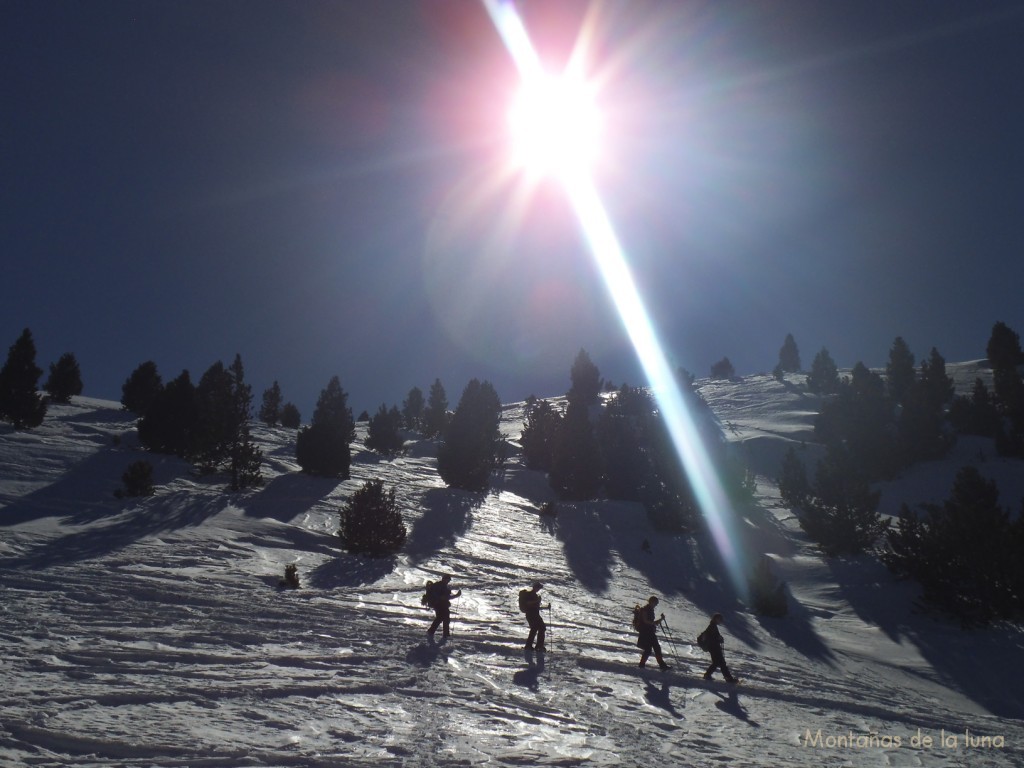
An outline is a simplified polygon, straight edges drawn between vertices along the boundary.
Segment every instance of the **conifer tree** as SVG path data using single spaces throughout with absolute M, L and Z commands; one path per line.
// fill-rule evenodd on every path
M 816 355 L 814 359 L 806 381 L 808 391 L 816 394 L 825 395 L 833 394 L 838 391 L 840 382 L 837 367 L 827 349 L 823 347 Z
M 712 379 L 732 379 L 735 375 L 735 369 L 728 357 L 723 357 L 723 359 L 712 365 L 710 374 Z
M 344 546 L 351 553 L 377 557 L 391 554 L 401 549 L 407 539 L 407 530 L 395 500 L 395 489 L 385 491 L 381 480 L 368 480 L 346 503 L 340 514 L 341 524 L 339 535 Z
M 43 372 L 35 363 L 36 349 L 30 330 L 26 328 L 21 335 L 9 349 L 8 357 L 0 373 L 0 417 L 12 423 L 17 430 L 33 428 L 42 423 L 47 409 L 45 400 L 38 392 L 38 381 Z
M 229 370 L 231 385 L 231 408 L 230 412 L 231 434 L 229 441 L 229 454 L 232 490 L 237 490 L 262 484 L 261 466 L 262 462 L 262 452 L 251 439 L 250 422 L 252 414 L 252 389 L 245 381 L 244 369 L 240 355 L 237 354 Z
M 347 401 L 347 395 L 341 387 L 339 379 L 335 376 L 321 393 L 310 426 L 300 430 L 297 437 L 296 454 L 298 462 L 305 472 L 316 475 L 348 478 L 351 460 L 349 445 L 355 438 L 355 423 Z
M 281 417 L 282 393 L 278 382 L 275 380 L 270 388 L 263 392 L 259 417 L 262 422 L 269 426 L 276 426 Z
M 567 394 L 568 400 L 577 402 L 586 407 L 592 405 L 597 402 L 602 385 L 599 369 L 592 361 L 586 350 L 581 348 L 570 369 L 571 387 Z
M 902 337 L 896 337 L 890 349 L 889 358 L 886 368 L 887 386 L 889 395 L 895 404 L 903 404 L 905 397 L 916 381 L 915 357 Z
M 368 434 L 364 444 L 370 449 L 385 455 L 391 455 L 400 451 L 404 443 L 401 435 L 402 415 L 394 405 L 390 409 L 382 403 L 377 412 L 369 421 Z
M 525 463 L 528 469 L 546 472 L 551 469 L 554 446 L 561 425 L 562 417 L 547 400 L 541 400 L 531 395 L 526 402 L 524 426 L 520 439 Z
M 428 396 L 427 406 L 423 414 L 423 432 L 426 437 L 436 437 L 443 434 L 448 425 L 448 402 L 445 390 L 439 378 L 435 379 Z
M 550 484 L 563 500 L 588 500 L 595 497 L 600 486 L 602 473 L 600 450 L 589 417 L 587 406 L 580 400 L 570 400 L 555 443 L 549 479 Z
M 297 429 L 301 424 L 301 415 L 298 409 L 293 403 L 287 402 L 282 406 L 280 419 L 282 427 Z
M 986 623 L 999 618 L 1019 618 L 1024 610 L 1024 584 L 1020 580 L 1019 523 L 1011 523 L 1008 511 L 998 504 L 999 493 L 994 483 L 982 477 L 975 467 L 965 465 L 958 473 L 950 496 L 942 505 L 924 504 L 919 507 L 924 514 L 919 515 L 903 504 L 898 525 L 888 536 L 890 551 L 884 556 L 887 563 L 896 575 L 912 578 L 922 583 L 924 601 L 956 616 L 968 624 Z
M 50 373 L 44 388 L 53 402 L 69 403 L 72 396 L 77 396 L 82 393 L 83 387 L 79 365 L 73 353 L 65 353 L 59 359 L 57 363 L 50 365 Z
M 188 457 L 192 455 L 193 440 L 199 417 L 195 391 L 188 370 L 183 370 L 181 374 L 160 390 L 138 424 L 139 442 L 148 449 L 156 452 Z
M 422 390 L 418 387 L 414 386 L 409 392 L 407 397 L 403 402 L 402 415 L 406 429 L 415 430 L 420 429 L 424 413 L 425 402 Z
M 779 356 L 778 367 L 780 371 L 787 373 L 793 373 L 801 371 L 801 363 L 799 351 L 793 335 L 791 333 L 786 336 L 783 344 L 779 352 Z
M 439 449 L 437 461 L 438 471 L 446 485 L 472 491 L 482 491 L 488 489 L 491 474 L 504 456 L 502 440 L 499 429 L 502 402 L 490 382 L 473 379 L 466 386 L 458 405 L 444 434 L 444 441 Z
M 121 403 L 128 410 L 140 416 L 145 414 L 163 388 L 163 384 L 156 365 L 153 361 L 146 361 L 137 367 L 122 386 L 122 394 Z

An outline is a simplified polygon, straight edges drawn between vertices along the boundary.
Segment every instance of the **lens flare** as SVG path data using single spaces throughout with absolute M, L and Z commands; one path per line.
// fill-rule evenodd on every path
M 561 165 L 558 176 L 570 200 L 581 230 L 642 366 L 645 375 L 667 423 L 674 447 L 689 478 L 713 539 L 737 593 L 745 600 L 747 592 L 731 503 L 720 482 L 715 467 L 700 438 L 698 430 L 679 390 L 676 380 L 636 286 L 614 229 L 598 194 L 586 163 L 573 163 Z M 516 65 L 524 83 L 534 83 L 544 78 L 543 68 L 520 17 L 511 3 L 498 0 L 482 0 Z

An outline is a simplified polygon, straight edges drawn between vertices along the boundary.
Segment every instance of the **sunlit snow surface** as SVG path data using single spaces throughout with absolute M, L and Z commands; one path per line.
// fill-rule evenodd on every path
M 354 456 L 352 479 L 340 484 L 300 474 L 292 459 L 294 432 L 256 428 L 266 456 L 264 489 L 244 494 L 224 493 L 225 478 L 197 478 L 180 461 L 139 452 L 130 419 L 110 403 L 78 397 L 71 406 L 53 406 L 42 428 L 20 433 L 0 425 L 0 680 L 0 766 L 695 765 L 1015 766 L 1024 764 L 1022 634 L 1001 628 L 970 633 L 911 611 L 914 590 L 867 561 L 826 561 L 807 543 L 770 478 L 785 448 L 809 439 L 818 400 L 764 375 L 731 382 L 700 382 L 726 434 L 761 473 L 756 502 L 740 519 L 746 547 L 769 554 L 792 592 L 790 617 L 762 620 L 735 601 L 708 539 L 663 537 L 649 529 L 643 512 L 625 503 L 562 504 L 554 521 L 537 513 L 551 497 L 543 477 L 525 470 L 515 455 L 487 497 L 446 490 L 438 479 L 430 443 L 409 443 L 407 455 L 390 463 L 360 449 Z M 339 503 L 370 477 L 397 488 L 410 533 L 405 552 L 376 562 L 339 554 L 335 532 Z M 1024 487 L 1021 463 L 1000 462 L 985 443 L 963 441 L 949 462 L 916 468 L 899 482 L 939 500 L 947 496 L 951 468 L 986 454 L 980 470 L 999 479 L 1003 504 L 1018 510 Z M 665 642 L 674 672 L 638 671 L 629 607 L 651 594 L 661 594 L 675 642 Z M 418 605 L 424 581 L 445 571 L 461 589 L 452 643 L 435 647 L 424 641 L 429 614 Z M 737 690 L 699 680 L 706 659 L 691 641 L 716 609 L 726 613 L 727 656 L 745 684 Z M 547 656 L 529 656 L 520 648 L 526 633 L 514 593 L 536 578 L 545 582 L 553 626 Z M 128 464 L 143 457 L 155 463 L 159 493 L 144 501 L 117 501 L 112 494 Z M 298 563 L 303 590 L 277 591 L 277 582 L 288 562 Z M 502 431 L 515 440 L 521 430 L 521 407 L 507 407 Z M 820 730 L 822 739 L 866 737 L 866 747 L 806 744 Z M 974 736 L 1000 737 L 1003 746 L 964 746 L 965 728 Z M 883 509 L 896 512 L 899 485 L 884 488 Z M 969 391 L 976 366 L 949 367 Z M 911 746 L 917 730 L 934 740 L 930 748 Z

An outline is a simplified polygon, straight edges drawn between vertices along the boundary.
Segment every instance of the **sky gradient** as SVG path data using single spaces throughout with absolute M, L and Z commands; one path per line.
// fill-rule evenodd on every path
M 241 354 L 256 397 L 276 379 L 307 420 L 319 391 L 337 374 L 355 411 L 400 403 L 411 388 L 442 379 L 453 406 L 469 378 L 490 379 L 504 401 L 564 393 L 572 360 L 582 346 L 611 381 L 642 384 L 639 368 L 562 191 L 552 183 L 529 191 L 506 171 L 505 111 L 516 86 L 516 70 L 481 5 L 470 0 L 427 2 L 1 2 L 0 7 L 0 251 L 0 349 L 31 327 L 44 369 L 66 351 L 77 355 L 88 395 L 118 399 L 122 381 L 144 360 L 154 360 L 166 381 L 188 368 L 195 382 L 212 362 Z M 583 30 L 609 134 L 596 181 L 670 361 L 702 377 L 725 355 L 741 375 L 772 370 L 785 335 L 793 332 L 806 367 L 824 345 L 840 366 L 884 365 L 893 337 L 902 335 L 920 361 L 934 345 L 949 361 L 981 358 L 996 320 L 1024 333 L 1024 5 L 998 2 L 550 3 L 519 3 L 536 48 L 552 67 L 562 66 Z

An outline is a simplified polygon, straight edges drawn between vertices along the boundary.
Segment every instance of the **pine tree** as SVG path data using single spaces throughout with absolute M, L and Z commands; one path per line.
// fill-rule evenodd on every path
M 577 402 L 587 407 L 597 402 L 602 384 L 599 370 L 585 350 L 581 348 L 570 369 L 571 387 L 567 394 L 570 402 Z
M 798 457 L 795 449 L 791 445 L 784 457 L 778 484 L 782 501 L 792 508 L 801 508 L 805 506 L 810 494 L 810 485 L 804 464 Z
M 524 428 L 521 434 L 520 441 L 523 451 L 523 458 L 528 469 L 546 472 L 550 470 L 555 442 L 561 425 L 562 417 L 548 401 L 532 397 L 527 399 L 524 417 Z
M 229 453 L 232 490 L 238 490 L 262 484 L 262 452 L 251 439 L 250 422 L 252 411 L 252 391 L 250 386 L 245 383 L 244 370 L 240 355 L 237 354 L 229 370 L 231 382 L 231 435 L 229 443 Z
M 394 405 L 390 410 L 382 403 L 375 415 L 369 420 L 368 435 L 364 443 L 369 449 L 385 455 L 392 455 L 400 451 L 404 443 L 401 435 L 402 415 Z
M 140 416 L 144 415 L 162 390 L 163 384 L 156 365 L 153 361 L 148 361 L 139 365 L 122 386 L 122 394 L 121 403 L 128 410 Z
M 264 391 L 262 397 L 262 403 L 259 413 L 259 417 L 262 422 L 269 426 L 276 426 L 281 417 L 282 393 L 278 382 L 275 380 L 270 388 Z
M 402 415 L 406 429 L 415 430 L 421 429 L 420 428 L 423 417 L 425 404 L 423 392 L 419 387 L 413 387 L 409 392 L 405 402 L 403 400 Z
M 993 371 L 993 385 L 996 404 L 1001 416 L 1005 418 L 1009 428 L 997 435 L 997 448 L 1005 455 L 1024 455 L 1024 377 L 1021 373 L 1020 368 L 1024 361 L 1018 334 L 1000 321 L 994 326 L 987 347 L 988 358 Z
M 793 335 L 790 332 L 786 337 L 779 353 L 778 369 L 783 372 L 792 373 L 801 371 L 801 363 L 799 351 Z
M 916 579 L 922 584 L 924 601 L 960 618 L 966 624 L 987 623 L 995 619 L 1020 617 L 1024 608 L 1024 593 L 1020 579 L 1019 529 L 1020 522 L 1011 523 L 1008 511 L 998 505 L 999 492 L 994 483 L 983 478 L 975 467 L 965 466 L 958 473 L 950 496 L 942 505 L 922 504 L 923 517 L 904 505 L 897 528 L 889 533 L 890 550 L 884 558 L 896 575 Z
M 904 400 L 916 381 L 915 359 L 907 344 L 902 337 L 896 337 L 890 349 L 889 358 L 886 369 L 887 383 L 889 395 L 895 404 L 903 404 Z
M 588 413 L 588 409 L 582 401 L 570 400 L 559 433 L 555 442 L 549 479 L 550 484 L 563 500 L 588 500 L 595 497 L 600 486 L 602 473 L 600 451 Z
M 80 395 L 83 390 L 83 385 L 79 365 L 73 353 L 65 353 L 59 359 L 57 363 L 50 365 L 50 373 L 44 388 L 53 402 L 69 403 L 71 397 Z
M 344 546 L 350 553 L 370 555 L 376 557 L 389 555 L 401 549 L 407 539 L 407 530 L 396 503 L 394 488 L 385 493 L 382 480 L 368 480 L 346 503 L 340 514 L 341 524 L 339 535 Z
M 734 378 L 735 374 L 735 369 L 728 357 L 724 358 L 712 365 L 710 374 L 712 379 L 717 379 L 721 380 Z
M 437 466 L 442 479 L 448 486 L 474 491 L 483 491 L 489 487 L 490 476 L 504 457 L 503 444 L 499 429 L 501 410 L 501 401 L 490 382 L 473 379 L 467 385 L 444 435 L 444 441 L 438 451 Z
M 955 391 L 952 379 L 946 375 L 945 361 L 934 347 L 928 360 L 922 361 L 920 375 L 903 395 L 903 408 L 899 421 L 899 432 L 905 453 L 905 463 L 938 458 L 944 454 L 952 444 L 953 440 L 945 431 L 945 413 Z
M 436 437 L 443 434 L 448 425 L 448 403 L 445 390 L 440 379 L 436 379 L 430 389 L 426 408 L 423 414 L 423 432 L 426 437 Z
M 289 402 L 282 406 L 280 418 L 282 427 L 297 429 L 301 424 L 301 415 L 297 407 L 293 403 Z
M 809 498 L 799 517 L 801 525 L 810 537 L 830 556 L 861 553 L 873 548 L 878 539 L 887 532 L 889 524 L 877 511 L 881 492 L 872 491 L 866 477 L 859 469 L 850 455 L 841 449 L 830 447 L 817 468 L 815 483 Z
M 187 370 L 183 370 L 181 374 L 161 389 L 138 424 L 139 441 L 142 445 L 152 451 L 186 457 L 192 454 L 193 437 L 199 418 L 195 389 Z
M 815 394 L 826 395 L 834 394 L 839 388 L 840 381 L 837 367 L 827 349 L 823 347 L 817 354 L 812 362 L 811 369 L 807 377 L 806 384 L 809 391 Z
M 198 418 L 194 428 L 188 458 L 193 459 L 202 473 L 212 473 L 229 458 L 237 428 L 233 399 L 234 393 L 233 378 L 222 362 L 218 361 L 207 369 L 196 388 L 195 395 Z
M 305 472 L 316 475 L 348 478 L 351 460 L 349 445 L 355 438 L 355 423 L 347 403 L 347 395 L 341 387 L 339 379 L 335 376 L 321 393 L 310 426 L 300 430 L 297 437 L 296 450 L 297 461 Z
M 17 430 L 33 428 L 42 423 L 47 409 L 45 400 L 37 390 L 42 370 L 35 364 L 36 350 L 30 330 L 26 328 L 21 335 L 9 349 L 7 360 L 0 372 L 0 418 L 10 421 Z

